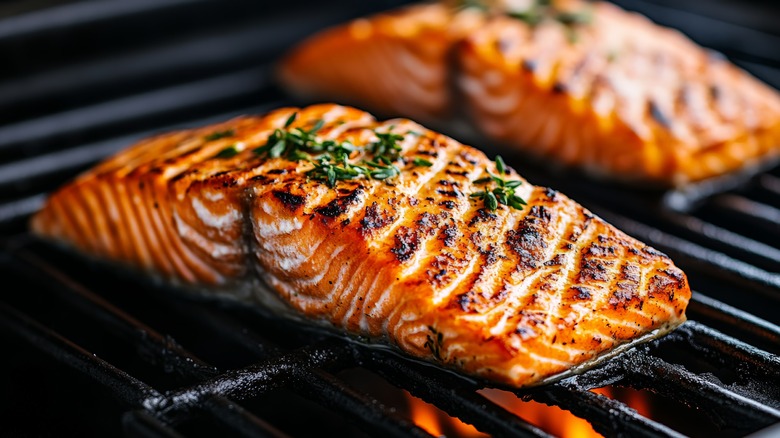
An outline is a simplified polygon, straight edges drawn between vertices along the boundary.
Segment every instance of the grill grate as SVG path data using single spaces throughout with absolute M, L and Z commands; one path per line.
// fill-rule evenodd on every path
M 174 0 L 153 2 L 66 3 L 0 20 L 0 51 L 12 67 L 0 73 L 0 179 L 0 270 L 6 280 L 0 302 L 0 338 L 19 351 L 14 360 L 0 366 L 8 395 L 54 396 L 75 387 L 103 403 L 109 424 L 94 425 L 96 434 L 119 429 L 132 436 L 202 435 L 214 431 L 242 436 L 278 437 L 333 430 L 344 436 L 431 436 L 371 388 L 357 384 L 348 375 L 358 369 L 426 401 L 493 436 L 549 436 L 544 431 L 480 393 L 481 383 L 384 351 L 220 301 L 201 300 L 80 260 L 24 233 L 24 219 L 41 205 L 45 193 L 96 161 L 153 132 L 177 126 L 193 126 L 249 112 L 262 112 L 289 102 L 273 85 L 269 74 L 272 61 L 294 41 L 322 26 L 400 3 L 344 1 L 324 7 L 313 1 L 301 2 L 308 14 L 247 2 L 194 2 Z M 647 418 L 621 402 L 590 391 L 607 386 L 636 388 L 704 413 L 708 426 L 683 432 L 704 435 L 710 430 L 738 436 L 780 423 L 780 318 L 777 313 L 780 285 L 780 170 L 774 168 L 686 191 L 663 193 L 622 188 L 594 181 L 583 184 L 580 174 L 551 172 L 516 156 L 507 158 L 528 180 L 562 190 L 623 230 L 669 254 L 686 271 L 696 289 L 688 313 L 690 321 L 671 335 L 629 351 L 586 373 L 540 388 L 515 392 L 521 398 L 561 407 L 590 422 L 598 432 L 611 436 L 681 436 L 672 426 Z M 705 12 L 697 2 L 626 0 L 618 3 L 685 30 L 693 37 L 721 51 L 774 86 L 780 86 L 780 61 L 770 45 L 779 35 L 756 5 L 720 0 Z M 5 422 L 33 427 L 37 418 L 56 414 L 29 410 L 1 404 Z M 86 414 L 64 404 L 57 407 L 67 421 L 96 422 Z M 736 39 L 724 41 L 719 31 L 731 31 Z M 58 396 L 71 405 L 78 394 Z M 37 387 L 31 376 L 48 375 Z M 85 43 L 75 52 L 66 42 Z M 144 22 L 144 35 L 132 31 Z

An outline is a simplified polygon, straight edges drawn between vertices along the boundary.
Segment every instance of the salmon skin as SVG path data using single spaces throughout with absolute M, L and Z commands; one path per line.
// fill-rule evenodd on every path
M 538 384 L 571 371 L 583 369 L 634 341 L 660 335 L 683 323 L 690 292 L 685 274 L 665 255 L 619 231 L 566 196 L 551 189 L 531 185 L 512 170 L 488 159 L 483 153 L 405 119 L 377 122 L 370 114 L 348 107 L 325 104 L 299 109 L 286 107 L 263 116 L 238 118 L 221 124 L 166 134 L 141 141 L 85 173 L 53 194 L 30 222 L 33 232 L 96 258 L 108 260 L 214 294 L 224 294 L 378 342 L 394 346 L 410 356 L 513 387 Z M 379 146 L 396 151 L 390 160 L 399 172 L 387 176 L 383 167 L 370 173 L 330 181 L 322 158 L 300 159 L 271 151 L 288 132 L 308 133 L 307 145 L 340 145 L 351 150 L 344 162 L 370 167 Z M 513 196 L 493 204 L 483 194 L 500 189 L 496 179 L 507 182 L 502 190 L 514 190 Z
M 317 34 L 299 46 L 280 65 L 280 80 L 291 89 L 312 98 L 326 97 L 356 101 L 379 111 L 439 121 L 452 115 L 451 107 L 460 109 L 480 132 L 508 148 L 581 169 L 598 176 L 668 187 L 678 186 L 774 162 L 780 154 L 780 98 L 776 92 L 718 55 L 703 49 L 678 32 L 657 25 L 637 14 L 629 13 L 610 3 L 556 0 L 541 8 L 542 2 L 523 2 L 533 6 L 519 13 L 503 2 L 484 0 L 484 9 L 456 9 L 444 3 L 410 7 L 364 19 Z M 439 24 L 424 32 L 420 23 L 435 15 Z M 399 29 L 389 43 L 386 29 Z

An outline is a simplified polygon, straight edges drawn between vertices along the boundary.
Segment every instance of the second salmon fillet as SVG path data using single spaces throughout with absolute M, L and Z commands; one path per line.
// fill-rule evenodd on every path
M 140 142 L 89 171 L 53 194 L 31 223 L 35 233 L 70 246 L 94 257 L 114 261 L 172 281 L 270 306 L 343 331 L 394 345 L 406 354 L 514 387 L 536 384 L 611 353 L 628 342 L 658 335 L 682 323 L 690 292 L 685 276 L 666 256 L 614 228 L 559 192 L 529 184 L 499 160 L 492 162 L 481 152 L 403 118 L 379 123 L 368 113 L 338 105 L 319 105 L 302 109 L 284 108 L 263 116 L 238 118 L 222 124 L 162 135 Z

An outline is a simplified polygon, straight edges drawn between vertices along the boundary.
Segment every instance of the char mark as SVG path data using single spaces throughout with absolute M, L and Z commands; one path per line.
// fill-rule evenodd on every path
M 377 202 L 374 202 L 365 208 L 365 215 L 360 221 L 360 231 L 365 233 L 383 228 L 390 224 L 395 220 L 395 216 L 394 216 L 386 210 L 381 210 L 378 206 Z
M 552 220 L 551 212 L 543 206 L 537 206 L 532 208 L 520 224 L 516 230 L 511 230 L 507 233 L 506 244 L 512 252 L 518 255 L 520 259 L 518 267 L 523 268 L 535 268 L 543 261 L 544 251 L 548 247 L 545 237 L 549 232 L 549 227 Z
M 661 110 L 655 101 L 651 100 L 648 105 L 650 114 L 654 120 L 662 126 L 667 129 L 671 129 L 671 120 Z
M 395 236 L 395 244 L 391 251 L 396 257 L 398 261 L 403 262 L 408 261 L 420 247 L 420 231 L 404 226 L 400 226 Z
M 468 225 L 471 227 L 479 223 L 484 222 L 491 222 L 497 220 L 498 216 L 495 214 L 490 212 L 486 209 L 483 208 L 478 210 L 476 215 L 469 221 Z
M 338 217 L 346 212 L 349 206 L 358 202 L 360 195 L 364 193 L 362 186 L 351 191 L 347 194 L 336 198 L 324 206 L 316 209 L 315 211 L 320 214 L 327 217 L 332 218 Z
M 292 210 L 296 210 L 305 203 L 305 196 L 295 195 L 291 193 L 279 190 L 272 191 L 274 197 L 280 200 L 288 209 Z

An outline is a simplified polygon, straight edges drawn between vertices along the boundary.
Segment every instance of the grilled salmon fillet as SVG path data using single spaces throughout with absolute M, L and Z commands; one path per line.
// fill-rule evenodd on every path
M 212 293 L 225 293 L 347 332 L 393 345 L 409 355 L 513 387 L 538 384 L 618 351 L 631 341 L 660 335 L 682 323 L 690 292 L 685 275 L 666 256 L 618 230 L 559 192 L 527 183 L 515 171 L 488 160 L 482 152 L 402 118 L 378 123 L 370 114 L 348 107 L 326 104 L 301 109 L 283 108 L 260 117 L 242 117 L 217 125 L 166 134 L 144 140 L 100 164 L 53 194 L 30 224 L 36 234 L 67 245 L 96 258 L 118 262 L 180 284 L 196 286 Z M 309 132 L 309 144 L 350 145 L 349 163 L 370 162 L 379 138 L 392 136 L 397 174 L 324 180 L 315 173 L 325 162 L 259 153 L 278 144 L 279 134 Z M 527 205 L 492 204 L 478 194 L 499 188 L 496 179 L 504 180 Z
M 366 107 L 389 116 L 402 116 L 425 121 L 441 119 L 450 115 L 454 104 L 450 88 L 451 74 L 451 54 L 455 44 L 485 21 L 485 15 L 473 9 L 465 9 L 458 12 L 445 4 L 434 3 L 410 6 L 368 18 L 355 20 L 348 24 L 327 30 L 300 45 L 289 54 L 279 68 L 279 78 L 291 93 L 309 98 L 322 99 Z
M 459 81 L 475 123 L 489 136 L 535 154 L 553 157 L 562 162 L 623 179 L 635 179 L 673 186 L 720 175 L 778 155 L 780 151 L 780 99 L 776 92 L 722 58 L 706 51 L 678 32 L 657 26 L 641 15 L 628 13 L 614 5 L 598 2 L 588 5 L 570 1 L 568 7 L 591 8 L 591 23 L 569 26 L 555 20 L 545 20 L 534 26 L 510 17 L 498 16 L 465 39 L 459 53 L 460 73 Z
M 487 0 L 473 2 L 446 2 L 410 7 L 355 21 L 314 36 L 294 50 L 280 65 L 280 79 L 292 91 L 310 97 L 352 101 L 383 113 L 440 121 L 457 112 L 469 113 L 469 120 L 486 136 L 514 149 L 615 179 L 654 183 L 661 186 L 678 186 L 775 160 L 780 154 L 780 99 L 777 92 L 717 55 L 703 49 L 678 32 L 656 25 L 640 15 L 629 13 L 609 3 L 568 0 L 515 2 Z M 482 4 L 482 8 L 454 8 L 451 3 Z M 529 5 L 529 9 L 515 10 L 513 4 Z

